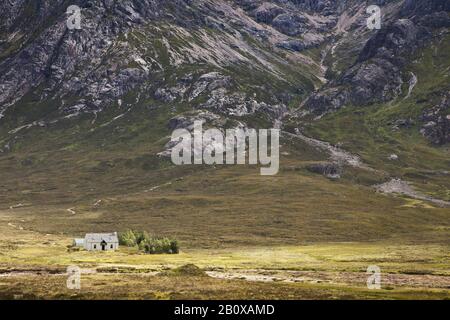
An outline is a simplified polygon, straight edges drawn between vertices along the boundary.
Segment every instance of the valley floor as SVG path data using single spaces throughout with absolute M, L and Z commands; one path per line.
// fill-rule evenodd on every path
M 13 228 L 2 220 L 0 228 L 0 299 L 446 299 L 450 298 L 450 272 L 448 268 L 450 257 L 448 246 L 443 244 L 329 243 L 293 246 L 253 247 L 238 247 L 214 249 L 185 249 L 178 255 L 147 255 L 138 253 L 136 249 L 122 247 L 119 251 L 106 253 L 70 252 L 67 248 L 72 239 L 67 236 L 41 233 Z M 367 268 L 370 264 L 380 266 L 382 288 L 378 290 L 367 290 Z M 80 290 L 68 290 L 67 285 L 67 267 L 73 265 L 82 269 Z

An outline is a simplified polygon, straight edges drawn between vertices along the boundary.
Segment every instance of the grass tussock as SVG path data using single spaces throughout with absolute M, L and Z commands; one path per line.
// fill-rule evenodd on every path
M 194 264 L 188 264 L 181 266 L 172 270 L 162 272 L 161 275 L 168 276 L 174 276 L 195 277 L 207 277 L 207 276 L 206 272 Z

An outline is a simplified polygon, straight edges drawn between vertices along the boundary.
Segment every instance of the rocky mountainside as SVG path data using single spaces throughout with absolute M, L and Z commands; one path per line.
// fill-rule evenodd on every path
M 412 53 L 417 52 L 434 42 L 446 41 L 450 24 L 448 1 L 375 1 L 383 10 L 383 27 L 380 31 L 367 29 L 367 1 L 271 1 L 247 0 L 225 1 L 217 0 L 181 1 L 134 0 L 120 1 L 45 1 L 8 0 L 0 3 L 0 117 L 14 118 L 14 106 L 23 104 L 32 96 L 36 105 L 53 105 L 44 112 L 33 112 L 37 117 L 25 117 L 27 122 L 15 122 L 12 132 L 37 125 L 44 126 L 85 113 L 96 115 L 103 110 L 114 107 L 129 112 L 137 102 L 152 99 L 161 105 L 182 105 L 226 116 L 242 116 L 258 113 L 273 120 L 283 117 L 290 110 L 303 116 L 311 113 L 319 116 L 347 105 L 369 105 L 375 103 L 387 103 L 410 94 L 417 80 L 416 75 L 408 71 Z M 432 143 L 441 144 L 449 141 L 448 86 L 439 92 L 433 102 L 417 120 L 423 124 L 422 131 Z M 82 18 L 80 30 L 68 30 L 66 23 L 68 16 L 65 11 L 70 4 L 81 7 Z
M 240 112 L 250 112 L 254 101 L 240 90 L 231 90 L 239 86 L 254 86 L 256 91 L 260 82 L 231 78 L 228 73 L 253 72 L 274 81 L 261 82 L 273 87 L 258 89 L 268 94 L 270 102 L 279 102 L 288 90 L 277 90 L 275 86 L 288 87 L 300 94 L 307 94 L 315 83 L 321 82 L 317 76 L 320 67 L 314 60 L 296 52 L 285 52 L 275 47 L 289 45 L 290 36 L 300 33 L 300 26 L 291 26 L 288 31 L 285 23 L 279 28 L 283 33 L 268 25 L 260 24 L 251 15 L 253 11 L 247 13 L 237 4 L 219 1 L 75 1 L 82 9 L 82 30 L 67 30 L 64 0 L 56 4 L 52 1 L 4 2 L 1 8 L 6 22 L 3 31 L 1 73 L 2 92 L 0 98 L 3 112 L 11 105 L 19 102 L 27 93 L 39 91 L 39 100 L 58 99 L 61 112 L 70 115 L 82 112 L 97 112 L 115 103 L 133 90 L 138 92 L 136 99 L 151 97 L 163 102 L 173 102 L 178 99 L 192 101 L 208 91 L 211 106 L 224 97 L 227 105 L 242 105 Z M 290 62 L 298 62 L 299 66 L 290 72 Z M 315 36 L 306 42 L 319 44 Z M 307 67 L 305 71 L 299 69 L 303 65 Z M 227 106 L 214 106 L 221 109 Z M 299 29 L 293 33 L 292 28 Z
M 361 50 L 359 50 L 353 65 L 339 73 L 318 92 L 311 95 L 306 103 L 307 107 L 315 113 L 320 114 L 338 109 L 346 105 L 370 105 L 376 103 L 387 103 L 399 98 L 409 98 L 418 80 L 416 75 L 408 70 L 408 66 L 411 62 L 412 54 L 416 53 L 435 42 L 448 41 L 447 35 L 450 24 L 449 12 L 450 6 L 449 1 L 406 1 L 392 6 L 389 12 L 392 16 L 383 29 L 368 38 Z M 440 144 L 449 142 L 448 95 L 450 84 L 447 80 L 447 85 L 438 93 L 433 107 L 427 108 L 421 118 L 425 122 L 422 131 L 433 143 Z
M 0 207 L 16 217 L 13 224 L 44 232 L 82 232 L 94 226 L 103 231 L 146 227 L 157 232 L 175 234 L 186 240 L 201 234 L 207 220 L 213 234 L 226 242 L 252 244 L 256 240 L 280 243 L 304 241 L 352 241 L 418 237 L 448 240 L 450 114 L 450 9 L 448 0 L 276 0 L 7 0 L 0 3 Z M 191 128 L 195 119 L 220 128 L 250 127 L 282 129 L 279 174 L 274 177 L 261 177 L 253 166 L 174 166 L 167 157 L 174 128 Z M 369 29 L 367 23 L 369 5 L 381 7 L 381 29 Z M 81 10 L 80 29 L 69 29 L 66 22 L 73 16 L 66 9 L 76 4 Z M 402 199 L 383 194 L 399 193 Z
M 394 131 L 412 128 L 428 139 L 429 143 L 439 146 L 448 143 L 450 138 L 449 91 L 449 59 L 439 55 L 448 48 L 450 21 L 448 1 L 439 0 L 419 1 L 374 1 L 382 8 L 381 30 L 371 30 L 368 26 L 368 1 L 283 1 L 237 0 L 159 1 L 155 0 L 101 1 L 10 1 L 1 3 L 0 56 L 0 114 L 3 154 L 13 150 L 35 128 L 53 129 L 74 127 L 88 119 L 91 132 L 97 128 L 109 128 L 109 134 L 115 138 L 114 122 L 139 114 L 138 107 L 159 111 L 168 130 L 191 127 L 195 120 L 203 120 L 217 127 L 244 126 L 282 126 L 286 131 L 297 133 L 326 116 L 345 108 L 364 107 L 375 111 L 380 106 L 393 106 L 397 111 L 379 112 Z M 80 29 L 67 28 L 71 13 L 65 12 L 71 4 L 81 9 Z M 430 62 L 433 67 L 425 74 L 418 74 L 417 67 L 427 68 Z M 159 132 L 153 139 L 167 139 L 167 132 Z M 169 143 L 157 154 L 168 155 Z M 430 53 L 432 62 L 425 59 Z

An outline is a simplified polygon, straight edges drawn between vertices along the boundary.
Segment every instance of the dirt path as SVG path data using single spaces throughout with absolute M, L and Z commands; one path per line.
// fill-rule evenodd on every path
M 305 136 L 299 132 L 295 134 L 283 131 L 283 134 L 292 137 L 300 139 L 311 146 L 326 152 L 330 154 L 330 160 L 335 163 L 344 164 L 354 167 L 363 169 L 374 172 L 384 172 L 387 176 L 387 172 L 376 170 L 363 163 L 359 156 L 353 154 L 330 144 L 330 143 Z M 424 195 L 414 190 L 408 182 L 397 179 L 393 179 L 383 184 L 374 186 L 377 191 L 387 194 L 398 194 L 407 196 L 411 198 L 431 202 L 441 207 L 450 207 L 450 202 L 434 198 L 430 196 Z
M 442 200 L 436 199 L 432 197 L 421 194 L 413 189 L 408 182 L 403 181 L 399 179 L 392 179 L 392 180 L 383 184 L 376 186 L 376 189 L 380 192 L 390 194 L 398 194 L 408 196 L 408 197 L 420 200 L 428 201 L 442 207 L 450 207 L 450 202 Z
M 330 160 L 337 163 L 346 164 L 353 167 L 361 168 L 369 170 L 374 170 L 362 162 L 359 156 L 351 154 L 351 153 L 330 144 L 330 143 L 312 138 L 305 136 L 299 132 L 295 134 L 283 131 L 283 135 L 284 134 L 291 137 L 297 138 L 303 141 L 309 145 L 313 147 L 321 150 L 326 152 L 330 154 Z
M 15 229 L 23 230 L 23 227 L 19 226 L 16 226 L 16 225 L 12 223 L 8 223 L 8 226 Z

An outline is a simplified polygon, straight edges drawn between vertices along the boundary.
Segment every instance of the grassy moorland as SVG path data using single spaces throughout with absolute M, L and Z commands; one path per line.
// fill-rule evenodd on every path
M 234 299 L 238 298 L 259 299 L 283 298 L 292 299 L 444 299 L 449 297 L 450 276 L 448 246 L 435 244 L 405 245 L 382 243 L 333 243 L 291 246 L 260 246 L 246 247 L 240 246 L 218 249 L 185 249 L 178 255 L 148 255 L 140 253 L 134 248 L 121 248 L 118 252 L 96 253 L 67 250 L 72 238 L 60 235 L 31 232 L 6 223 L 10 219 L 1 213 L 0 297 L 8 299 L 81 299 L 87 298 L 102 299 L 106 298 L 121 299 Z M 368 265 L 378 265 L 382 270 L 382 290 L 368 290 L 366 286 L 366 270 Z M 66 269 L 70 264 L 82 268 L 81 290 L 69 290 L 66 286 L 67 277 Z M 187 264 L 194 264 L 203 270 L 182 267 Z
M 305 135 L 328 142 L 361 157 L 364 168 L 344 165 L 340 180 L 311 172 L 311 166 L 329 161 L 330 153 L 285 133 L 282 137 L 280 171 L 275 177 L 262 177 L 257 166 L 173 166 L 169 160 L 158 156 L 170 138 L 169 120 L 177 115 L 196 112 L 209 97 L 206 91 L 193 99 L 178 99 L 171 103 L 155 100 L 155 89 L 175 86 L 186 75 L 196 78 L 213 71 L 233 77 L 228 93 L 242 93 L 259 101 L 274 104 L 284 100 L 294 112 L 308 95 L 322 84 L 322 76 L 335 77 L 354 63 L 363 40 L 355 42 L 352 36 L 335 48 L 311 48 L 302 53 L 281 50 L 274 45 L 244 35 L 232 51 L 248 59 L 248 63 L 222 67 L 208 63 L 173 64 L 171 55 L 207 43 L 212 53 L 221 32 L 213 29 L 180 33 L 170 25 L 158 23 L 122 34 L 103 59 L 113 64 L 132 51 L 116 52 L 124 44 L 141 52 L 143 57 L 155 57 L 161 71 L 151 72 L 143 83 L 100 112 L 67 116 L 61 109 L 77 104 L 81 97 L 52 94 L 44 82 L 6 110 L 0 125 L 0 299 L 130 298 L 135 299 L 221 298 L 226 299 L 448 299 L 450 295 L 450 209 L 428 201 L 377 192 L 376 186 L 396 178 L 409 182 L 416 191 L 429 197 L 450 202 L 450 146 L 432 146 L 420 133 L 422 111 L 436 104 L 448 86 L 450 51 L 448 36 L 411 56 L 405 74 L 413 73 L 419 80 L 409 96 L 400 96 L 391 103 L 364 107 L 347 106 L 320 119 L 286 117 L 284 131 L 292 132 L 301 127 Z M 67 250 L 73 238 L 92 232 L 124 231 L 130 229 L 145 230 L 152 234 L 179 239 L 181 249 L 180 255 L 146 255 L 133 248 L 123 248 L 113 253 L 94 253 Z M 239 117 L 217 113 L 226 128 L 240 120 L 251 127 L 269 128 L 274 124 L 263 112 Z M 66 289 L 66 268 L 75 264 L 84 270 L 81 291 Z M 372 264 L 382 269 L 382 290 L 367 290 L 366 270 Z M 19 49 L 20 43 L 14 42 L 0 56 L 5 58 Z M 410 126 L 394 129 L 392 124 L 399 119 L 412 120 Z M 138 61 L 131 61 L 127 68 L 140 68 Z M 404 79 L 403 94 L 408 92 L 409 79 Z M 201 270 L 181 268 L 193 263 Z M 387 160 L 395 153 L 399 160 Z
M 210 298 L 375 299 L 406 299 L 421 298 L 444 299 L 449 297 L 449 209 L 426 201 L 378 193 L 373 186 L 397 176 L 412 182 L 420 191 L 448 201 L 448 180 L 438 173 L 448 168 L 448 148 L 433 148 L 410 132 L 373 131 L 350 110 L 325 118 L 311 129 L 315 136 L 334 143 L 343 142 L 344 148 L 360 155 L 374 170 L 345 167 L 341 180 L 333 180 L 307 170 L 309 165 L 327 160 L 330 155 L 295 138 L 282 138 L 280 174 L 272 177 L 261 177 L 257 167 L 238 166 L 210 167 L 175 167 L 168 161 L 154 155 L 162 149 L 170 133 L 166 125 L 171 113 L 141 107 L 111 123 L 116 114 L 100 115 L 95 125 L 88 116 L 75 124 L 65 123 L 49 128 L 34 127 L 24 130 L 13 143 L 13 152 L 0 155 L 0 271 L 0 298 L 131 298 L 142 299 Z M 124 247 L 116 253 L 96 254 L 85 252 L 67 252 L 72 239 L 90 232 L 122 231 L 131 228 L 176 238 L 181 242 L 181 255 L 145 255 Z M 74 292 L 65 288 L 67 265 L 78 265 L 84 270 L 82 290 Z M 384 275 L 382 291 L 367 290 L 365 271 L 369 265 L 379 265 Z M 199 275 L 158 273 L 180 267 L 193 262 L 208 274 Z M 388 163 L 385 159 L 393 150 L 400 154 L 400 162 Z M 358 139 L 347 140 L 353 136 L 350 127 L 358 131 Z
M 40 106 L 39 95 L 26 97 L 1 124 L 0 145 L 8 144 L 11 151 L 0 153 L 0 298 L 141 298 L 158 299 L 194 298 L 263 298 L 322 299 L 355 298 L 380 299 L 448 298 L 450 293 L 450 211 L 431 202 L 375 192 L 375 185 L 397 178 L 407 181 L 419 192 L 441 200 L 450 200 L 449 146 L 433 147 L 420 135 L 418 125 L 394 131 L 391 122 L 397 118 L 416 117 L 425 106 L 422 101 L 433 99 L 427 92 L 441 91 L 448 81 L 445 72 L 448 59 L 433 57 L 433 47 L 421 57 L 423 63 L 411 67 L 419 81 L 412 97 L 389 104 L 365 108 L 349 107 L 311 123 L 303 123 L 306 134 L 330 142 L 358 155 L 372 170 L 345 166 L 341 179 L 336 180 L 308 171 L 310 165 L 329 160 L 329 154 L 289 135 L 282 138 L 280 173 L 272 177 L 261 177 L 257 167 L 239 166 L 206 167 L 198 166 L 175 167 L 168 160 L 156 156 L 164 147 L 169 135 L 168 120 L 181 111 L 189 111 L 189 106 L 158 106 L 151 98 L 133 106 L 133 112 L 114 106 L 95 117 L 83 114 L 75 121 L 63 120 L 47 126 L 20 127 L 40 118 L 58 114 L 58 102 Z M 175 237 L 180 241 L 182 252 L 178 255 L 143 255 L 134 249 L 122 248 L 117 252 L 101 254 L 67 251 L 72 239 L 88 232 L 124 231 L 128 229 L 146 230 L 157 235 Z M 81 291 L 67 291 L 65 269 L 70 265 L 79 265 L 84 271 Z M 383 290 L 370 291 L 366 286 L 366 270 L 369 265 L 378 265 L 383 273 Z M 203 269 L 200 273 L 166 272 L 192 263 Z M 267 119 L 244 119 L 255 126 L 268 126 Z M 123 102 L 126 106 L 136 100 L 131 93 Z M 399 161 L 386 160 L 393 152 L 399 156 Z M 421 65 L 432 71 L 434 79 Z
M 444 299 L 449 297 L 449 210 L 428 202 L 376 193 L 372 185 L 387 179 L 382 175 L 348 167 L 341 180 L 334 181 L 305 170 L 308 164 L 327 159 L 325 154 L 295 140 L 286 140 L 280 175 L 273 177 L 260 177 L 256 167 L 182 168 L 158 167 L 158 174 L 142 165 L 139 161 L 149 161 L 146 157 L 128 155 L 137 159 L 134 166 L 126 167 L 124 159 L 91 171 L 91 165 L 101 163 L 101 152 L 98 159 L 65 160 L 65 176 L 49 165 L 50 175 L 35 164 L 28 166 L 2 158 L 3 168 L 24 168 L 13 172 L 4 171 L 6 176 L 23 176 L 23 180 L 13 180 L 20 192 L 10 190 L 4 193 L 0 217 L 0 297 L 5 298 L 96 298 L 166 299 L 189 298 L 262 299 L 266 298 L 307 299 Z M 72 238 L 93 231 L 121 231 L 129 228 L 144 229 L 155 234 L 175 237 L 180 240 L 182 251 L 180 255 L 145 255 L 132 248 L 121 248 L 118 252 L 101 254 L 68 251 Z M 73 291 L 66 288 L 66 267 L 75 264 L 84 270 L 81 291 Z M 378 265 L 383 271 L 383 290 L 368 290 L 366 286 L 366 270 L 369 265 Z M 197 264 L 206 274 L 166 273 L 189 263 Z M 68 156 L 84 157 L 72 151 L 62 151 Z M 74 168 L 69 168 L 68 163 L 76 163 Z

